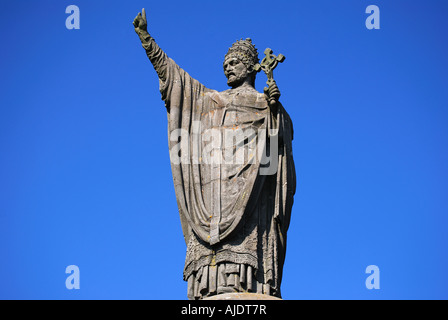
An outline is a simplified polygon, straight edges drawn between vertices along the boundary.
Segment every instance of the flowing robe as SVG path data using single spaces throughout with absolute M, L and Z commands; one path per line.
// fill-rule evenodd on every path
M 286 235 L 289 225 L 296 180 L 292 151 L 293 128 L 290 118 L 279 102 L 273 111 L 269 107 L 265 97 L 254 89 L 232 89 L 222 92 L 209 89 L 190 76 L 162 51 L 150 36 L 139 34 L 148 56 L 159 76 L 161 93 L 167 110 L 169 145 L 174 185 L 187 251 L 183 278 L 188 282 L 188 298 L 198 299 L 217 294 L 229 292 L 256 292 L 280 297 L 280 287 L 286 248 Z

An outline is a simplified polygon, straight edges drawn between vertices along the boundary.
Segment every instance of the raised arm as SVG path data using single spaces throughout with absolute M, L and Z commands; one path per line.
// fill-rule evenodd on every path
M 173 117 L 177 117 L 176 112 L 179 112 L 179 117 L 184 114 L 183 109 L 191 109 L 191 105 L 192 107 L 205 91 L 210 91 L 181 68 L 161 50 L 154 40 L 147 31 L 147 22 L 145 9 L 138 14 L 133 23 L 136 31 L 142 43 L 143 47 L 146 51 L 147 55 L 159 77 L 160 91 L 166 107 Z M 186 101 L 186 97 L 190 97 L 190 101 Z
M 133 22 L 134 28 L 142 43 L 143 48 L 146 50 L 147 55 L 158 75 L 160 80 L 166 81 L 167 75 L 167 61 L 168 57 L 156 43 L 147 30 L 147 22 L 145 9 L 143 7 L 142 13 L 138 13 L 136 17 Z

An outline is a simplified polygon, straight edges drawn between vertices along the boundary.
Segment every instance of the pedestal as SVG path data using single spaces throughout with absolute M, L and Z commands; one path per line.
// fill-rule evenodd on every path
M 250 300 L 254 301 L 254 300 L 258 301 L 265 300 L 277 300 L 281 301 L 282 299 L 272 296 L 263 294 L 249 293 L 227 293 L 225 294 L 221 294 L 203 299 L 204 300 Z

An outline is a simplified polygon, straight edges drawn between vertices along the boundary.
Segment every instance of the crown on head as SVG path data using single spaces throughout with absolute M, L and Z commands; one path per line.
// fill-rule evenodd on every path
M 241 59 L 244 64 L 248 67 L 253 67 L 259 63 L 258 52 L 254 45 L 252 43 L 252 39 L 248 38 L 244 40 L 238 40 L 229 48 L 228 52 L 225 57 L 226 58 L 229 56 L 234 55 Z

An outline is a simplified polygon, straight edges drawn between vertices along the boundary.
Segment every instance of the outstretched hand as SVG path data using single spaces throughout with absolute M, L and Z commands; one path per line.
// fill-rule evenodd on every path
M 136 32 L 141 31 L 146 31 L 147 33 L 147 22 L 145 9 L 143 7 L 142 12 L 143 13 L 138 13 L 138 14 L 134 20 L 133 23 Z

